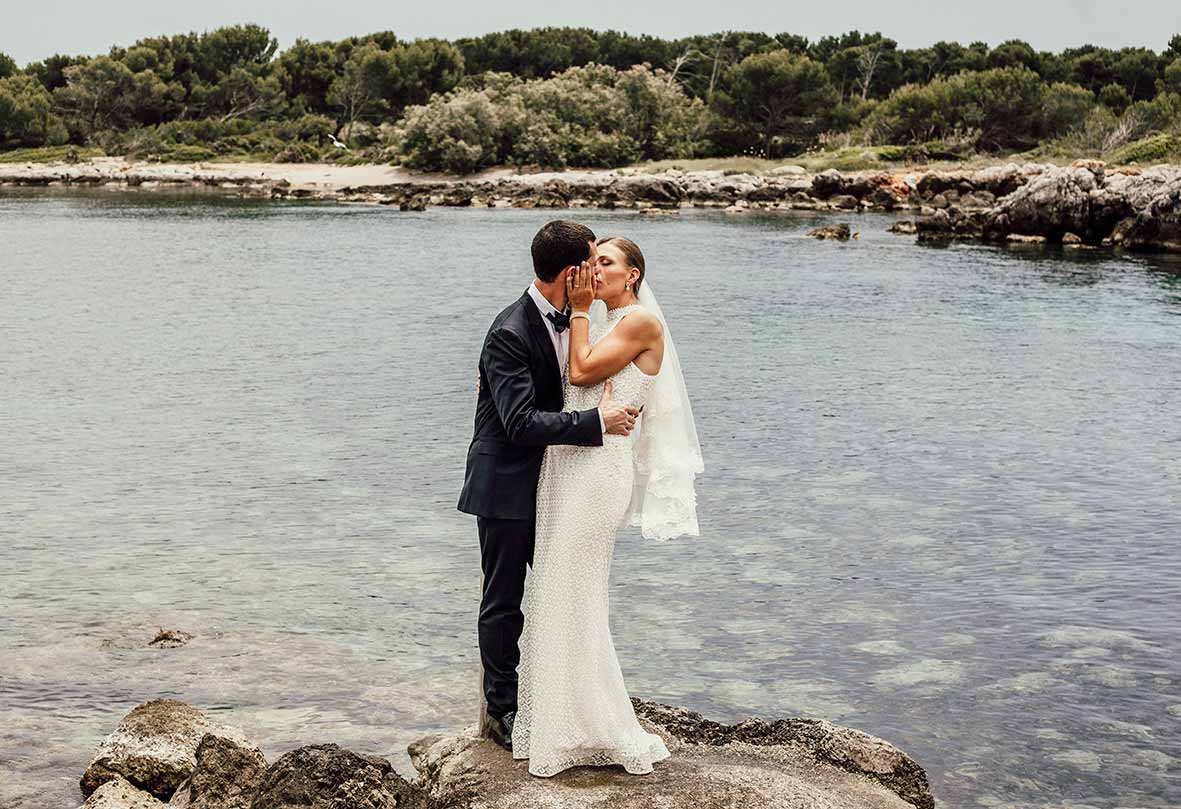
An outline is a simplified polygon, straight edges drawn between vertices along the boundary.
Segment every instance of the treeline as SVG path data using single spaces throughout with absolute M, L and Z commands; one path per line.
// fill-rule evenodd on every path
M 208 32 L 148 38 L 98 57 L 59 55 L 21 67 L 0 53 L 0 149 L 74 144 L 140 157 L 195 159 L 241 154 L 293 161 L 328 159 L 400 161 L 416 167 L 462 171 L 503 163 L 544 166 L 612 166 L 640 160 L 754 153 L 778 158 L 824 145 L 872 144 L 896 147 L 898 156 L 932 157 L 1028 149 L 1049 144 L 1082 152 L 1106 151 L 1147 138 L 1159 148 L 1181 148 L 1181 35 L 1174 35 L 1164 50 L 1086 46 L 1051 54 L 1016 39 L 997 46 L 940 42 L 927 48 L 903 49 L 886 36 L 853 32 L 812 41 L 792 34 L 729 32 L 675 39 L 578 29 L 515 30 L 450 41 L 431 39 L 404 41 L 388 31 L 334 42 L 297 41 L 283 52 L 265 27 L 244 24 Z

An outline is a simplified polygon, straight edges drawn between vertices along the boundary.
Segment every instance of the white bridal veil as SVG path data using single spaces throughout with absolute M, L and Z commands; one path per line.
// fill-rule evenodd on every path
M 667 322 L 648 281 L 644 280 L 638 294 L 638 302 L 660 319 L 664 334 L 664 352 L 661 367 L 637 425 L 637 433 L 633 446 L 635 485 L 626 523 L 641 529 L 642 536 L 648 539 L 667 540 L 684 535 L 699 536 L 694 478 L 705 470 L 691 407 L 678 356 Z M 601 318 L 604 313 L 600 301 L 595 301 L 598 314 Z

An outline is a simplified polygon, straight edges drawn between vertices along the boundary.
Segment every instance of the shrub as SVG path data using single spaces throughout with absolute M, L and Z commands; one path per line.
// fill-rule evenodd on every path
M 876 147 L 877 155 L 880 160 L 891 162 L 898 162 L 906 159 L 913 154 L 912 148 L 907 146 L 889 145 Z
M 1159 94 L 1151 100 L 1136 102 L 1129 107 L 1126 114 L 1136 116 L 1142 121 L 1146 131 L 1169 131 L 1181 133 L 1181 93 L 1166 92 Z
M 162 162 L 196 162 L 214 159 L 218 155 L 209 148 L 196 145 L 182 144 L 180 145 L 168 145 L 160 151 L 151 157 Z
M 1086 115 L 1079 124 L 1057 138 L 1044 144 L 1039 152 L 1046 155 L 1062 157 L 1074 157 L 1083 155 L 1098 156 L 1112 143 L 1122 120 L 1128 120 L 1126 114 L 1122 119 L 1105 106 L 1095 105 Z
M 1166 160 L 1173 156 L 1181 155 L 1181 137 L 1161 133 L 1136 141 L 1112 152 L 1109 156 L 1109 162 L 1118 164 L 1134 162 L 1150 163 L 1161 162 Z
M 397 131 L 398 148 L 406 165 L 416 168 L 463 173 L 468 173 L 484 166 L 501 163 L 507 159 L 512 143 L 525 127 L 525 111 L 520 99 L 493 87 L 476 90 L 459 90 L 435 98 L 428 104 L 409 108 Z
M 101 149 L 94 147 L 77 147 L 70 145 L 29 148 L 0 152 L 0 163 L 43 163 L 69 161 L 76 159 L 84 160 L 105 155 Z
M 296 143 L 285 147 L 271 159 L 277 163 L 300 163 L 317 162 L 321 157 L 320 149 L 311 144 L 306 143 Z
M 1092 95 L 1078 86 L 1059 83 L 1047 86 L 1034 71 L 1021 67 L 1007 67 L 977 72 L 963 72 L 947 78 L 938 78 L 925 85 L 905 85 L 894 92 L 874 110 L 866 124 L 875 141 L 915 143 L 944 138 L 958 131 L 977 130 L 975 149 L 1029 148 L 1041 139 L 1063 134 L 1078 123 L 1094 104 Z
M 640 160 L 692 157 L 702 151 L 704 107 L 701 101 L 691 100 L 662 72 L 641 64 L 626 71 L 593 64 L 572 68 L 549 79 L 521 81 L 504 74 L 491 74 L 420 106 L 409 108 L 397 131 L 397 140 L 404 163 L 411 167 L 465 173 L 493 164 L 510 163 L 553 169 L 568 167 L 610 167 Z
M 318 115 L 305 115 L 294 119 L 269 122 L 258 122 L 241 118 L 226 120 L 211 118 L 174 122 L 122 131 L 106 131 L 96 134 L 94 138 L 108 153 L 136 158 L 183 162 L 205 160 L 220 156 L 247 156 L 269 159 L 291 147 L 296 147 L 300 162 L 321 159 L 320 147 L 336 126 L 330 118 Z

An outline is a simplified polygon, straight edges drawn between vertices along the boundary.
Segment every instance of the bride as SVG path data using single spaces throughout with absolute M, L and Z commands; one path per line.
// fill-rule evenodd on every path
M 551 445 L 545 449 L 537 495 L 536 542 L 521 646 L 518 709 L 512 732 L 513 758 L 529 758 L 529 773 L 546 777 L 578 765 L 621 765 L 632 774 L 652 773 L 654 763 L 671 755 L 661 738 L 640 727 L 627 692 L 608 626 L 608 579 L 617 531 L 627 523 L 640 528 L 644 538 L 664 540 L 681 535 L 699 535 L 693 479 L 703 468 L 698 440 L 676 353 L 662 313 L 644 279 L 645 263 L 639 248 L 627 238 L 599 239 L 595 266 L 588 261 L 570 271 L 566 281 L 571 313 L 565 410 L 587 409 L 599 402 L 606 387 L 608 396 L 642 410 L 638 429 L 630 436 L 605 435 L 602 447 Z M 605 317 L 591 311 L 595 297 L 605 304 Z

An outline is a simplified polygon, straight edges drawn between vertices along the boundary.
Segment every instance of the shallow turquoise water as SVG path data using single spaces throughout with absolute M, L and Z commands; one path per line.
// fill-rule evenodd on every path
M 932 249 L 886 233 L 889 216 L 846 216 L 862 237 L 844 245 L 804 238 L 822 216 L 695 213 L 652 221 L 628 212 L 574 211 L 600 235 L 625 234 L 639 242 L 682 353 L 708 467 L 700 488 L 702 538 L 661 545 L 623 536 L 612 575 L 612 629 L 632 694 L 695 708 L 716 719 L 813 714 L 894 741 L 927 768 L 941 806 L 1054 805 L 1165 807 L 1181 803 L 1181 517 L 1181 261 L 961 245 Z M 388 756 L 407 774 L 406 744 L 424 733 L 454 730 L 475 718 L 478 553 L 473 520 L 455 511 L 474 404 L 475 360 L 487 321 L 529 283 L 528 240 L 553 211 L 439 209 L 414 214 L 360 206 L 267 203 L 149 195 L 0 191 L 0 615 L 0 806 L 76 806 L 78 779 L 97 743 L 134 704 L 158 696 L 182 698 L 246 729 L 271 760 L 300 743 L 329 742 Z M 169 651 L 144 647 L 160 625 L 196 634 L 190 645 Z

